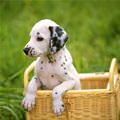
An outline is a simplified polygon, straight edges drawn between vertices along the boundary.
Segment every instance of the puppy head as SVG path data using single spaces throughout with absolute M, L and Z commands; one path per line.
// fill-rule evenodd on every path
M 46 19 L 44 20 L 42 20 L 35 24 L 32 29 L 30 33 L 30 40 L 26 45 L 24 49 L 25 54 L 29 56 L 36 57 L 40 56 L 41 55 L 45 54 L 49 52 L 49 53 L 54 54 L 60 50 L 65 44 L 67 40 L 68 36 L 67 38 L 67 33 L 65 32 L 63 28 L 62 28 L 54 22 L 50 20 Z

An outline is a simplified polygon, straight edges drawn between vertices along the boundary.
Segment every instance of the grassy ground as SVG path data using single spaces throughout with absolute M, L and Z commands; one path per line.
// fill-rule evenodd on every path
M 67 46 L 73 56 L 74 64 L 79 72 L 91 72 L 104 71 L 108 71 L 110 62 L 113 57 L 117 58 L 120 64 L 120 11 L 119 9 L 120 1 L 110 0 L 100 0 L 102 1 L 93 0 L 89 1 L 89 0 L 83 1 L 85 0 L 0 0 L 0 85 L 1 89 L 0 90 L 0 94 L 4 93 L 3 92 L 2 88 L 6 86 L 6 89 L 14 87 L 19 88 L 23 88 L 23 71 L 33 59 L 30 59 L 23 55 L 22 49 L 26 43 L 29 39 L 29 33 L 32 27 L 35 23 L 41 19 L 47 18 L 51 19 L 55 21 L 65 28 L 68 33 L 69 37 L 69 42 L 68 40 Z M 16 102 L 17 106 L 20 104 Z M 120 65 L 119 70 L 120 72 Z M 21 94 L 18 95 L 21 96 Z M 21 100 L 21 98 L 18 99 Z M 22 89 L 21 92 L 22 94 Z

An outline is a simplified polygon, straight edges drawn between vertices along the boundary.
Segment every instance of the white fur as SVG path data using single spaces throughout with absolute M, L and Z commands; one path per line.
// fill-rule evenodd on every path
M 39 87 L 43 87 L 47 89 L 51 89 L 53 92 L 52 91 L 53 101 L 53 110 L 56 115 L 62 115 L 60 114 L 64 111 L 63 100 L 62 102 L 62 97 L 65 91 L 72 89 L 80 89 L 80 83 L 78 74 L 72 63 L 72 59 L 70 54 L 66 47 L 65 46 L 55 54 L 52 56 L 55 58 L 56 62 L 50 63 L 46 55 L 47 52 L 49 48 L 50 31 L 49 31 L 48 27 L 50 26 L 54 26 L 58 25 L 54 22 L 46 19 L 47 20 L 42 20 L 34 25 L 30 34 L 31 37 L 29 42 L 27 43 L 26 47 L 31 46 L 29 47 L 34 48 L 31 53 L 33 53 L 31 55 L 29 54 L 27 55 L 38 57 L 37 60 L 35 67 L 35 74 L 28 86 L 27 92 L 24 99 L 23 100 L 23 105 L 26 109 L 30 110 L 34 107 L 35 101 L 35 96 L 36 92 Z M 37 34 L 36 36 L 36 33 L 39 32 L 40 34 L 44 39 L 43 41 L 36 41 Z

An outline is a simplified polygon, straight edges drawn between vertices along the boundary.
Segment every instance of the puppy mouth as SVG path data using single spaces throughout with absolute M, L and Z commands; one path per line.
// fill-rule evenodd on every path
M 23 49 L 24 52 L 26 56 L 33 57 L 38 57 L 42 55 L 43 53 L 41 51 L 37 50 L 34 50 L 36 49 L 31 47 L 27 47 Z
M 36 55 L 35 54 L 35 52 L 33 48 L 31 48 L 28 54 L 30 56 Z
M 33 49 L 35 48 L 33 48 L 29 51 L 28 56 L 33 57 L 40 57 L 38 56 L 42 55 L 42 53 L 38 53 Z

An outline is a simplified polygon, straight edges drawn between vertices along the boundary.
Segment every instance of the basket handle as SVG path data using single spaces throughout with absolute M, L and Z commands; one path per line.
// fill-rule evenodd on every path
M 115 58 L 113 58 L 111 64 L 109 71 L 110 74 L 109 77 L 108 89 L 110 90 L 114 90 L 114 86 L 118 78 L 118 68 L 117 59 Z
M 33 61 L 26 69 L 24 73 L 24 95 L 26 92 L 27 88 L 29 79 L 29 75 L 30 73 L 34 68 L 36 61 Z

